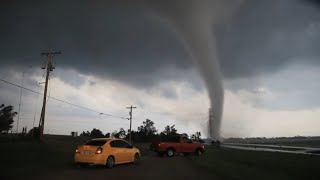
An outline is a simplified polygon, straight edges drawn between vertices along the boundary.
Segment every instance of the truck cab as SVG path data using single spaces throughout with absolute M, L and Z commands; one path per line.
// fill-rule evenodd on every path
M 194 142 L 185 136 L 181 135 L 174 135 L 168 136 L 161 136 L 150 145 L 151 150 L 156 152 L 160 155 L 166 154 L 169 158 L 173 156 L 177 153 L 189 154 L 193 154 L 193 153 L 199 156 L 205 151 L 205 146 L 201 143 Z

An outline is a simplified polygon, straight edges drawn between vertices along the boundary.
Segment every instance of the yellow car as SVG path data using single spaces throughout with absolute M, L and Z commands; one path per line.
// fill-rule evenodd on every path
M 95 164 L 96 165 L 105 165 L 110 168 L 117 164 L 128 163 L 132 162 L 135 163 L 140 163 L 140 151 L 127 142 L 121 139 L 109 138 L 96 138 L 98 139 L 93 139 L 82 145 L 77 148 L 75 152 L 75 163 L 81 165 Z

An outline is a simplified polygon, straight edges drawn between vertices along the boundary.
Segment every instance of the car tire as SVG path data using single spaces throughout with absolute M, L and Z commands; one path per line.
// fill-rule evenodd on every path
M 140 164 L 141 160 L 140 154 L 138 153 L 137 152 L 134 156 L 134 158 L 133 163 L 136 164 Z
M 169 149 L 168 149 L 166 153 L 168 157 L 173 157 L 175 153 L 174 151 L 175 150 L 171 148 Z
M 115 163 L 115 160 L 113 156 L 109 156 L 107 159 L 106 163 L 106 167 L 109 168 L 113 168 Z
M 197 156 L 201 156 L 202 154 L 202 150 L 201 149 L 197 149 L 195 153 L 196 153 Z

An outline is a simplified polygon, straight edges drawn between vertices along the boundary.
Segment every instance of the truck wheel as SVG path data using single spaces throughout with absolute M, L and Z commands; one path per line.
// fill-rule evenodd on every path
M 174 150 L 172 149 L 168 149 L 166 154 L 167 154 L 168 157 L 173 157 L 174 155 Z
M 196 155 L 199 156 L 203 155 L 202 154 L 202 150 L 201 149 L 197 149 L 196 151 Z

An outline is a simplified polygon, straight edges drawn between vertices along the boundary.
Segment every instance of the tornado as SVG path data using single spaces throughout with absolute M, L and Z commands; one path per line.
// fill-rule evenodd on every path
M 146 2 L 151 13 L 157 18 L 165 23 L 178 37 L 197 66 L 205 82 L 210 99 L 211 109 L 212 107 L 213 118 L 209 118 L 208 132 L 210 137 L 216 140 L 221 139 L 220 131 L 223 112 L 224 92 L 221 72 L 216 47 L 216 41 L 214 35 L 215 25 L 223 24 L 226 19 L 232 15 L 235 10 L 242 1 L 230 0 L 166 0 L 164 1 L 146 1 Z

